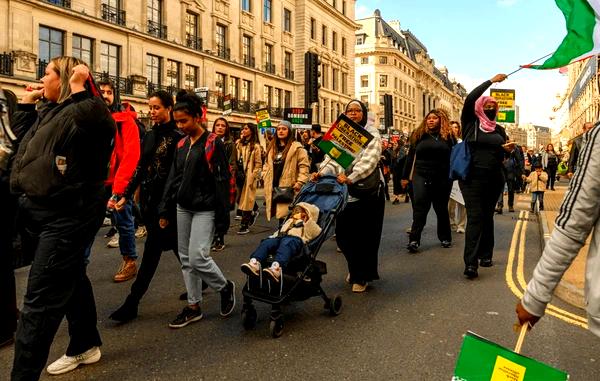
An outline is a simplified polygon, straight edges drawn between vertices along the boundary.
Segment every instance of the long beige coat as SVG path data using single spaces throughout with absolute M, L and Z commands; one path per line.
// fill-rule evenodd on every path
M 303 185 L 309 180 L 309 169 L 310 165 L 307 152 L 299 142 L 293 142 L 288 152 L 284 163 L 282 175 L 279 182 L 279 187 L 292 187 L 296 184 Z M 267 155 L 266 161 L 263 167 L 263 173 L 267 220 L 271 220 L 272 214 L 273 172 L 273 152 L 270 151 Z M 287 216 L 289 203 L 282 204 L 280 202 L 276 207 L 275 218 L 283 218 Z
M 259 177 L 262 164 L 260 144 L 255 144 L 253 148 L 249 145 L 243 145 L 238 141 L 236 144 L 238 158 L 242 158 L 246 176 L 244 185 L 240 192 L 238 204 L 238 209 L 242 211 L 252 211 L 253 209 L 256 197 L 256 184 Z

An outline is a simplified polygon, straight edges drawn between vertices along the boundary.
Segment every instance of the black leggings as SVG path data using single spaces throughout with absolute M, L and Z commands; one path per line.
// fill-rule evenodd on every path
M 427 216 L 432 205 L 437 217 L 437 236 L 440 241 L 452 241 L 448 209 L 448 205 L 451 188 L 451 183 L 443 179 L 429 180 L 415 172 L 413 180 L 414 201 L 413 202 L 413 222 L 409 239 L 420 243 L 421 235 L 427 220 Z
M 546 170 L 548 175 L 547 188 L 550 189 L 554 189 L 555 180 L 556 180 L 557 167 L 555 166 L 550 166 L 552 167 L 547 167 Z

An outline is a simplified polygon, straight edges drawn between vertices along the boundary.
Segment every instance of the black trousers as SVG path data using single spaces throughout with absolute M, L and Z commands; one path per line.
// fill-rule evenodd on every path
M 179 262 L 177 243 L 176 229 L 174 225 L 162 230 L 158 224 L 159 217 L 155 215 L 144 214 L 143 219 L 146 223 L 147 234 L 141 264 L 135 280 L 132 285 L 129 300 L 138 303 L 146 292 L 159 264 L 163 251 L 172 250 Z M 171 224 L 176 223 L 172 219 Z
M 33 244 L 35 252 L 29 275 L 27 289 L 16 335 L 15 354 L 11 380 L 37 380 L 47 360 L 51 344 L 63 317 L 67 316 L 70 341 L 65 354 L 74 356 L 102 343 L 96 326 L 97 322 L 96 308 L 91 284 L 87 276 L 84 261 L 84 250 L 102 224 L 105 210 L 101 189 L 96 192 L 87 192 L 87 200 L 70 205 L 68 209 L 52 209 L 41 206 L 24 197 L 20 199 L 21 212 L 31 237 L 35 237 Z
M 348 202 L 344 210 L 337 215 L 336 222 L 336 238 L 337 244 L 342 251 L 347 261 L 350 275 L 350 282 L 362 284 L 370 281 L 379 279 L 378 270 L 378 255 L 384 218 L 385 200 L 383 190 L 383 183 L 376 195 L 353 202 Z
M 467 215 L 467 223 L 465 235 L 464 261 L 466 266 L 478 267 L 478 259 L 492 259 L 494 244 L 494 213 L 496 203 L 503 189 L 504 183 L 504 176 L 500 168 L 497 171 L 473 168 L 471 172 L 469 180 L 459 182 L 460 188 L 464 198 Z
M 546 170 L 548 175 L 547 186 L 548 189 L 554 189 L 554 186 L 556 178 L 557 170 L 557 166 L 550 166 L 546 168 Z
M 508 197 L 507 203 L 508 201 L 508 207 L 511 208 L 514 206 L 514 198 L 515 192 L 518 188 L 518 186 L 515 179 L 506 179 L 507 195 L 508 193 L 507 199 Z M 500 194 L 498 201 L 498 206 L 502 209 L 504 205 L 503 198 L 503 192 L 504 194 L 503 190 Z
M 16 203 L 17 200 L 10 194 L 7 182 L 0 182 L 0 200 L 2 200 L 2 218 L 0 218 L 0 341 L 10 338 L 15 333 L 17 322 L 16 292 L 14 272 L 13 241 L 15 233 Z
M 440 241 L 452 241 L 450 223 L 448 209 L 448 205 L 452 183 L 444 178 L 435 180 L 427 179 L 416 172 L 413 178 L 413 191 L 414 195 L 412 204 L 413 210 L 413 222 L 409 239 L 420 243 L 421 235 L 427 220 L 427 216 L 432 205 L 437 217 L 437 236 Z

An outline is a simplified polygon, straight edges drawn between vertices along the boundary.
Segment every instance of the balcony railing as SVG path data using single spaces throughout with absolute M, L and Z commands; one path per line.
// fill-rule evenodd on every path
M 37 75 L 36 79 L 40 80 L 43 76 L 44 78 L 46 66 L 48 65 L 48 62 L 44 60 L 38 59 L 37 68 Z
M 264 71 L 268 73 L 275 74 L 275 65 L 271 63 L 265 63 L 264 67 Z
M 110 80 L 118 90 L 120 94 L 133 95 L 133 80 L 130 78 L 125 78 L 117 76 L 111 75 L 107 72 L 94 72 L 93 75 L 96 81 L 103 81 Z
M 228 60 L 230 59 L 230 48 L 218 47 L 217 49 L 217 53 L 218 57 Z
M 186 38 L 186 46 L 193 49 L 200 51 L 202 50 L 202 44 L 203 46 L 202 38 L 199 38 L 195 36 L 188 35 Z
M 173 86 L 158 84 L 150 82 L 148 82 L 147 85 L 147 94 L 149 95 L 156 91 L 162 90 L 167 92 L 170 94 L 174 95 L 181 89 L 175 86 Z
M 286 79 L 290 79 L 293 80 L 294 78 L 294 71 L 289 69 L 285 69 L 284 71 L 284 75 Z
M 118 8 L 110 6 L 107 4 L 102 4 L 101 13 L 102 11 L 102 19 L 118 25 L 125 26 L 126 20 L 126 12 Z
M 255 58 L 247 55 L 244 55 L 243 58 L 243 65 L 253 68 L 255 67 Z
M 167 37 L 167 26 L 160 23 L 148 19 L 147 24 L 147 30 L 148 34 L 149 34 L 162 39 L 166 39 Z
M 48 3 L 63 7 L 64 8 L 71 8 L 71 0 L 46 0 Z
M 0 55 L 0 75 L 14 76 L 13 75 L 13 63 L 14 61 L 11 53 L 3 53 L 1 54 Z

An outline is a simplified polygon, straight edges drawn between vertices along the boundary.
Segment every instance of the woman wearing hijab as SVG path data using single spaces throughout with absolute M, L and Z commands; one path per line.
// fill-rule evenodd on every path
M 409 154 L 404 167 L 402 186 L 406 187 L 412 177 L 414 194 L 413 211 L 413 222 L 407 248 L 411 253 L 416 253 L 420 245 L 421 234 L 426 223 L 428 213 L 432 205 L 437 217 L 437 234 L 443 248 L 449 248 L 452 242 L 449 215 L 447 208 L 451 189 L 451 183 L 448 178 L 451 149 L 455 142 L 446 113 L 440 110 L 434 109 L 429 112 L 419 127 L 411 134 Z
M 504 81 L 508 77 L 504 74 L 497 74 L 490 80 L 486 81 L 473 90 L 466 98 L 461 116 L 461 123 L 463 127 L 463 138 L 469 146 L 472 162 L 467 180 L 458 182 L 464 198 L 467 215 L 467 222 L 464 254 L 465 268 L 464 275 L 471 280 L 478 276 L 478 265 L 482 267 L 489 267 L 493 266 L 492 258 L 494 245 L 494 225 L 493 220 L 495 205 L 504 187 L 503 162 L 507 151 L 512 150 L 514 143 L 507 143 L 507 137 L 504 128 L 496 124 L 498 105 L 494 98 L 482 95 L 492 84 Z
M 374 118 L 368 118 L 366 106 L 358 100 L 353 100 L 347 104 L 344 114 L 368 131 L 374 137 L 346 170 L 332 160 L 325 159 L 321 165 L 321 174 L 332 174 L 337 175 L 337 182 L 349 185 L 349 195 L 348 202 L 344 210 L 338 214 L 336 221 L 336 241 L 347 260 L 349 272 L 347 282 L 352 283 L 352 292 L 361 293 L 367 290 L 368 282 L 379 279 L 378 270 L 378 254 L 383 224 L 385 201 L 383 187 L 383 177 L 378 166 L 381 155 L 381 139 L 377 129 L 373 126 Z M 352 189 L 352 185 L 361 180 L 369 178 L 370 176 L 379 177 L 377 184 L 369 194 L 360 196 Z M 313 174 L 313 179 L 319 177 Z
M 290 121 L 280 121 L 276 129 L 276 134 L 268 147 L 263 172 L 266 212 L 267 221 L 276 216 L 282 224 L 284 219 L 289 213 L 289 206 L 292 200 L 284 200 L 278 201 L 273 199 L 273 190 L 278 187 L 282 189 L 292 188 L 294 195 L 298 193 L 302 187 L 308 180 L 310 163 L 308 158 L 308 154 L 302 143 L 295 141 Z

